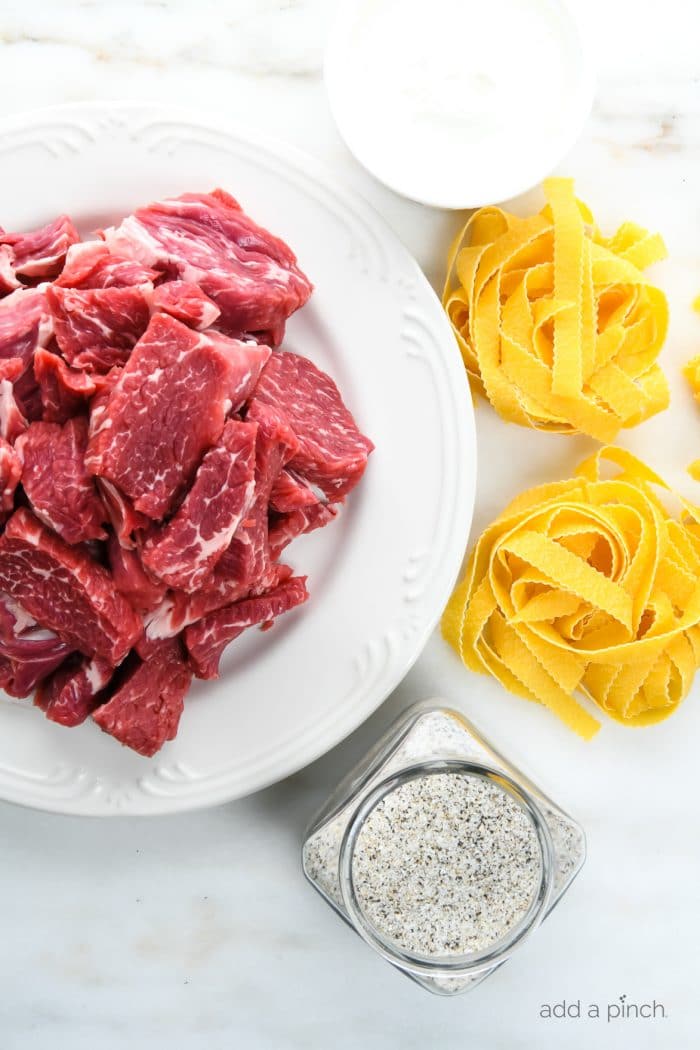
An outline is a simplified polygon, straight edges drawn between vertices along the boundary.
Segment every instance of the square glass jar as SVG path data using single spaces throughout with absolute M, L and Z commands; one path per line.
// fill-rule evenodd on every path
M 585 838 L 582 828 L 521 772 L 496 751 L 461 713 L 433 700 L 417 704 L 404 713 L 338 786 L 306 831 L 302 852 L 303 872 L 315 888 L 347 923 L 384 958 L 434 994 L 451 995 L 471 989 L 501 965 L 536 928 L 563 896 L 585 861 Z M 484 952 L 463 956 L 432 958 L 402 950 L 368 922 L 355 893 L 352 878 L 353 851 L 366 817 L 389 793 L 410 780 L 438 773 L 455 773 L 491 782 L 503 789 L 527 812 L 541 849 L 541 880 L 527 914 L 504 938 Z

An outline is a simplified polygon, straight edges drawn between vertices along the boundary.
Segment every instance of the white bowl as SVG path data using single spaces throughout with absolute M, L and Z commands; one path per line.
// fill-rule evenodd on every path
M 330 106 L 339 130 L 352 154 L 378 179 L 393 190 L 420 203 L 445 208 L 471 208 L 513 197 L 531 188 L 555 168 L 576 141 L 591 109 L 594 91 L 594 76 L 580 21 L 567 0 L 340 0 L 326 50 L 325 78 Z

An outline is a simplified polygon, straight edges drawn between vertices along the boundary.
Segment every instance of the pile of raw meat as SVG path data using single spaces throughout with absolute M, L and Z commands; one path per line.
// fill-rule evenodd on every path
M 84 242 L 67 216 L 29 234 L 0 233 L 0 686 L 16 698 L 32 695 L 50 720 L 73 727 L 91 716 L 103 730 L 142 755 L 151 755 L 175 735 L 191 677 L 214 678 L 225 646 L 252 625 L 269 626 L 276 617 L 307 600 L 306 580 L 279 559 L 293 538 L 327 524 L 363 474 L 372 445 L 357 428 L 333 381 L 305 358 L 279 349 L 288 316 L 304 304 L 313 289 L 286 244 L 255 224 L 228 194 L 219 190 L 151 204 Z

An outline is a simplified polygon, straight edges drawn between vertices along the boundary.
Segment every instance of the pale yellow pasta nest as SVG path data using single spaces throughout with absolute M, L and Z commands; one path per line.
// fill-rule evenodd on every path
M 576 478 L 535 488 L 517 497 L 482 535 L 471 556 L 465 575 L 453 595 L 443 617 L 443 633 L 470 669 L 495 677 L 512 693 L 546 705 L 581 736 L 591 738 L 600 723 L 573 697 L 577 693 L 586 695 L 613 718 L 630 725 L 646 725 L 666 718 L 687 694 L 700 661 L 700 516 L 698 509 L 682 501 L 675 517 L 656 493 L 668 486 L 633 455 L 617 448 L 604 448 L 579 466 Z M 611 481 L 601 476 L 601 460 L 617 465 L 618 473 Z
M 633 426 L 668 406 L 668 383 L 656 361 L 667 331 L 668 309 L 665 294 L 650 283 L 641 270 L 666 255 L 663 239 L 632 223 L 624 223 L 609 240 L 601 236 L 587 207 L 575 198 L 572 179 L 552 178 L 543 183 L 547 204 L 539 214 L 523 219 L 495 207 L 481 208 L 471 218 L 450 251 L 443 303 L 454 329 L 468 373 L 499 414 L 509 422 L 555 432 L 587 434 L 603 442 L 613 441 L 620 428 Z

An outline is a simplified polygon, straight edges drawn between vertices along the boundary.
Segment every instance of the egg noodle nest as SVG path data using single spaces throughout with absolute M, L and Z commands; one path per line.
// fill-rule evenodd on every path
M 628 452 L 610 446 L 600 450 L 580 465 L 574 478 L 533 488 L 517 497 L 481 536 L 443 617 L 443 633 L 469 669 L 493 676 L 514 694 L 546 705 L 582 737 L 591 738 L 600 724 L 574 695 L 586 696 L 613 718 L 628 725 L 647 725 L 668 717 L 688 692 L 700 660 L 700 510 L 673 495 L 660 477 Z M 601 468 L 606 460 L 615 475 L 606 479 Z M 665 507 L 671 498 L 678 504 L 675 513 Z
M 450 251 L 443 304 L 454 329 L 470 379 L 505 420 L 536 429 L 566 433 L 584 433 L 606 444 L 614 439 L 621 428 L 636 425 L 669 405 L 668 383 L 656 361 L 667 331 L 668 309 L 665 294 L 650 283 L 641 270 L 667 255 L 662 238 L 626 221 L 611 238 L 602 237 L 588 208 L 575 197 L 572 179 L 552 178 L 543 183 L 547 204 L 539 214 L 523 219 L 495 207 L 481 208 L 471 217 Z

